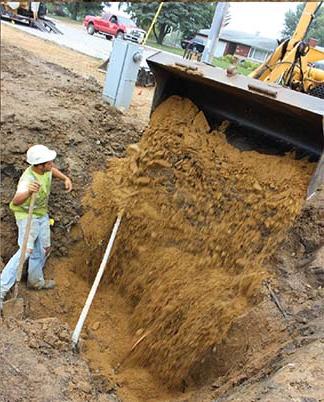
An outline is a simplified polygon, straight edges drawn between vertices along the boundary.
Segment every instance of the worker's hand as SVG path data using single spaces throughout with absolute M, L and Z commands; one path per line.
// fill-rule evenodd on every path
M 29 184 L 28 189 L 30 194 L 35 193 L 37 193 L 38 192 L 40 188 L 40 184 L 37 182 L 33 182 Z
M 71 191 L 73 187 L 72 184 L 72 180 L 71 182 L 70 178 L 67 177 L 64 182 L 66 191 L 69 192 Z

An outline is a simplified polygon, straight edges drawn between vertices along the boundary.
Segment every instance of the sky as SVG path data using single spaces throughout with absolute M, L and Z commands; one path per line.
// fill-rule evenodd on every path
M 230 12 L 231 16 L 231 20 L 227 27 L 229 29 L 238 30 L 251 33 L 259 33 L 259 35 L 275 39 L 279 39 L 281 37 L 280 33 L 283 28 L 285 14 L 289 9 L 294 10 L 296 9 L 298 2 L 231 2 Z M 121 13 L 118 9 L 118 2 L 112 3 L 112 5 L 109 10 L 112 12 Z
M 269 37 L 274 39 L 278 39 L 281 37 L 280 33 L 283 29 L 285 13 L 290 9 L 294 11 L 299 3 L 293 2 L 231 2 L 230 11 L 231 17 L 231 21 L 226 28 L 252 33 L 258 33 L 262 36 Z

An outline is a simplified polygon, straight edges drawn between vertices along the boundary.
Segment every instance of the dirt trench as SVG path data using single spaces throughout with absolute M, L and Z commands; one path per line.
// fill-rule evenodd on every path
M 54 187 L 53 210 L 60 220 L 67 216 L 75 216 L 54 232 L 54 241 L 68 257 L 49 259 L 45 275 L 55 277 L 58 287 L 47 293 L 34 293 L 22 288 L 28 318 L 58 317 L 73 329 L 101 259 L 117 213 L 124 208 L 124 215 L 111 260 L 83 333 L 81 353 L 90 366 L 90 373 L 80 371 L 81 394 L 72 389 L 71 400 L 89 400 L 103 396 L 128 401 L 183 401 L 240 400 L 248 401 L 265 394 L 264 400 L 280 401 L 292 394 L 289 373 L 274 377 L 271 385 L 263 380 L 294 360 L 311 371 L 313 367 L 305 357 L 309 352 L 316 360 L 322 348 L 323 328 L 320 319 L 323 314 L 321 256 L 317 252 L 323 238 L 323 194 L 302 210 L 307 184 L 315 166 L 305 161 L 295 161 L 291 155 L 276 157 L 238 150 L 226 143 L 223 126 L 211 131 L 202 113 L 187 99 L 171 98 L 156 111 L 140 142 L 136 144 L 141 135 L 134 126 L 129 128 L 121 115 L 100 101 L 100 86 L 96 81 L 83 79 L 70 71 L 35 57 L 17 48 L 3 46 L 2 53 L 5 57 L 4 116 L 3 126 L 6 140 L 3 144 L 2 161 L 6 173 L 1 192 L 6 204 L 17 177 L 10 171 L 23 167 L 22 156 L 33 140 L 44 141 L 61 152 L 59 162 L 73 175 L 76 186 L 75 196 L 67 200 Z M 295 372 L 294 397 L 319 399 L 320 371 L 305 378 Z M 14 247 L 13 223 L 5 206 L 2 219 L 6 226 L 2 253 L 6 260 Z M 96 387 L 89 377 L 92 373 L 100 374 L 106 381 L 104 389 Z M 289 316 L 286 320 L 272 298 L 274 293 Z M 31 322 L 32 339 L 37 331 L 45 325 Z M 30 98 L 30 89 L 38 89 L 37 96 Z M 109 154 L 113 142 L 121 147 Z M 97 169 L 90 190 L 85 189 Z M 69 371 L 69 357 L 66 353 L 64 361 Z M 25 73 L 34 80 L 25 81 Z M 110 156 L 127 156 L 121 160 Z M 67 334 L 62 343 L 67 347 Z M 49 81 L 50 74 L 58 79 Z M 42 91 L 46 83 L 49 92 Z M 280 382 L 280 392 L 274 390 Z M 80 141 L 73 144 L 79 133 Z
M 297 161 L 290 155 L 280 157 L 240 151 L 227 143 L 222 126 L 217 130 L 211 131 L 202 113 L 187 99 L 173 97 L 160 106 L 154 113 L 141 141 L 128 147 L 126 158 L 111 160 L 106 172 L 97 172 L 90 190 L 83 200 L 85 212 L 77 226 L 71 231 L 74 242 L 70 257 L 55 264 L 55 276 L 61 278 L 62 287 L 67 287 L 55 297 L 62 302 L 56 312 L 62 312 L 70 318 L 80 310 L 75 301 L 87 297 L 83 280 L 93 280 L 117 214 L 123 209 L 124 213 L 114 252 L 85 332 L 85 354 L 94 367 L 99 367 L 116 387 L 123 400 L 146 401 L 167 400 L 206 400 L 226 394 L 230 387 L 269 372 L 283 350 L 291 348 L 298 333 L 294 320 L 288 323 L 275 301 L 271 287 L 279 283 L 283 291 L 285 282 L 276 271 L 275 259 L 286 258 L 286 266 L 292 265 L 292 257 L 295 253 L 310 254 L 320 247 L 321 231 L 316 222 L 321 210 L 311 207 L 302 209 L 307 185 L 315 166 L 305 160 Z M 302 289 L 308 303 L 309 291 L 303 286 L 292 290 L 291 278 L 286 284 L 295 298 Z M 317 319 L 322 310 L 315 296 L 316 315 L 312 318 Z M 309 241 L 307 249 L 299 250 L 305 238 Z M 66 284 L 67 272 L 74 278 Z M 294 314 L 304 314 L 304 306 Z M 31 315 L 40 316 L 38 307 Z M 300 271 L 298 284 L 304 284 Z M 43 304 L 48 308 L 49 299 Z

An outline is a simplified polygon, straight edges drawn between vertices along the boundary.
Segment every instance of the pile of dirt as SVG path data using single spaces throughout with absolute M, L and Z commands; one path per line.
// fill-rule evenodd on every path
M 69 231 L 72 225 L 77 222 L 82 213 L 80 201 L 86 185 L 90 182 L 92 171 L 104 169 L 109 158 L 123 156 L 127 145 L 138 140 L 141 134 L 139 129 L 114 108 L 101 101 L 102 88 L 93 78 L 86 79 L 63 67 L 34 56 L 30 53 L 6 43 L 5 38 L 1 44 L 1 173 L 2 180 L 1 195 L 1 255 L 6 263 L 16 248 L 16 237 L 14 219 L 8 205 L 14 194 L 19 176 L 28 166 L 25 160 L 25 153 L 30 146 L 39 143 L 46 145 L 59 153 L 55 163 L 73 180 L 74 190 L 71 194 L 65 194 L 62 182 L 54 181 L 50 204 L 50 212 L 55 221 L 53 241 L 56 253 L 60 255 L 66 254 L 69 246 Z
M 273 368 L 273 372 L 262 381 L 257 381 L 245 384 L 227 395 L 218 399 L 217 402 L 244 402 L 248 401 L 279 402 L 293 401 L 314 402 L 321 401 L 323 392 L 324 383 L 323 376 L 324 353 L 323 340 L 316 340 L 303 348 L 295 350 L 291 349 L 289 355 Z
M 150 110 L 142 95 L 137 97 L 137 113 L 125 116 L 101 102 L 102 88 L 92 72 L 97 62 L 66 49 L 26 35 L 5 25 L 1 51 L 2 74 L 1 215 L 1 253 L 6 262 L 16 247 L 15 223 L 7 206 L 15 190 L 20 173 L 26 168 L 25 152 L 30 144 L 42 142 L 59 151 L 58 166 L 72 177 L 75 189 L 72 194 L 65 194 L 61 183 L 54 183 L 50 214 L 55 217 L 53 243 L 59 254 L 70 253 L 67 259 L 53 257 L 47 262 L 46 276 L 55 278 L 58 287 L 48 292 L 31 292 L 22 285 L 20 291 L 27 303 L 25 314 L 36 321 L 0 323 L 0 393 L 4 400 L 96 400 L 103 401 L 116 400 L 115 390 L 124 401 L 200 401 L 259 400 L 280 401 L 292 398 L 303 400 L 320 399 L 321 370 L 318 357 L 323 355 L 323 323 L 324 253 L 317 250 L 323 244 L 324 218 L 324 193 L 300 212 L 309 178 L 314 166 L 304 161 L 295 161 L 292 155 L 277 157 L 250 152 L 241 152 L 227 144 L 224 135 L 226 124 L 211 132 L 203 115 L 190 101 L 177 98 L 170 99 L 156 111 L 142 141 L 129 146 L 124 160 L 126 147 L 140 139 L 142 119 L 138 116 L 142 109 Z M 82 334 L 83 342 L 82 355 L 87 358 L 87 364 L 70 352 L 70 334 L 65 322 L 75 325 L 89 290 L 89 284 L 98 268 L 116 216 L 122 208 L 124 213 L 113 254 L 103 282 L 98 291 Z M 86 213 L 78 224 L 83 208 L 80 201 L 95 170 L 99 170 L 84 202 Z M 274 295 L 289 318 L 284 318 L 274 301 Z M 270 276 L 272 293 L 262 283 Z M 44 318 L 49 316 L 58 316 L 60 320 Z M 179 388 L 167 390 L 164 385 Z
M 253 325 L 259 320 L 265 324 L 270 311 L 266 304 L 260 309 L 260 304 L 263 299 L 262 280 L 272 275 L 265 267 L 269 257 L 274 253 L 301 209 L 309 180 L 315 166 L 304 160 L 295 160 L 293 155 L 279 156 L 265 155 L 254 152 L 242 152 L 227 143 L 224 133 L 226 122 L 216 132 L 211 130 L 202 112 L 188 99 L 172 97 L 159 106 L 153 115 L 149 126 L 139 144 L 128 146 L 128 158 L 110 160 L 108 171 L 96 174 L 91 191 L 84 200 L 87 211 L 81 220 L 81 228 L 73 232 L 75 240 L 85 237 L 74 249 L 72 262 L 79 271 L 83 260 L 83 275 L 87 278 L 96 271 L 117 212 L 124 208 L 124 215 L 114 254 L 105 281 L 112 281 L 132 307 L 131 330 L 140 340 L 135 350 L 133 363 L 148 367 L 159 380 L 171 388 L 197 382 L 197 373 L 204 372 L 206 381 L 210 372 L 216 377 L 235 369 L 238 363 L 234 356 L 229 363 L 215 365 L 215 360 L 224 354 L 228 337 L 235 341 L 237 350 L 243 349 L 246 340 L 241 338 L 242 322 L 236 320 L 243 316 L 250 318 L 249 336 L 253 344 Z M 280 339 L 282 328 L 271 327 L 277 321 L 274 317 L 259 332 L 259 353 L 262 349 L 262 338 Z
M 68 327 L 55 318 L 49 318 L 35 321 L 25 321 L 7 320 L 0 325 L 0 385 L 1 395 L 0 400 L 13 402 L 24 401 L 92 401 L 111 402 L 118 401 L 112 386 L 105 381 L 105 388 L 101 378 L 97 374 L 91 373 L 84 360 L 77 355 L 71 352 L 71 335 Z

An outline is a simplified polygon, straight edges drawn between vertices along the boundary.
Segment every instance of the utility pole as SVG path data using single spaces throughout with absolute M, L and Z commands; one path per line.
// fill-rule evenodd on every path
M 219 36 L 223 23 L 224 18 L 228 10 L 229 2 L 217 2 L 217 4 L 214 15 L 212 23 L 205 48 L 204 49 L 202 57 L 202 62 L 208 64 L 212 64 L 212 59 L 214 56 L 217 44 L 219 40 Z

